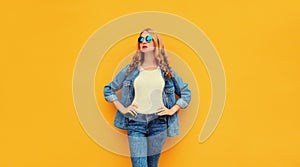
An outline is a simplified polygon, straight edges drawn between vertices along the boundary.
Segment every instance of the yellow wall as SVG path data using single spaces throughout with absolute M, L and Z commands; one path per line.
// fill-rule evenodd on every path
M 101 147 L 90 138 L 83 129 L 77 117 L 72 97 L 72 79 L 75 63 L 80 50 L 91 35 L 102 26 L 113 19 L 130 13 L 146 11 L 159 11 L 172 13 L 188 19 L 205 32 L 218 51 L 225 69 L 227 85 L 227 96 L 223 115 L 217 128 L 209 139 L 201 145 L 198 141 L 199 133 L 202 127 L 209 108 L 210 93 L 207 73 L 200 62 L 198 69 L 203 76 L 199 85 L 202 95 L 201 106 L 194 125 L 187 135 L 175 147 L 163 153 L 159 165 L 176 167 L 189 166 L 263 166 L 300 166 L 299 103 L 300 84 L 299 73 L 299 35 L 300 23 L 299 3 L 295 0 L 277 1 L 208 1 L 173 1 L 169 0 L 135 1 L 66 1 L 29 1 L 13 1 L 1 3 L 0 12 L 1 31 L 0 42 L 1 49 L 0 74 L 1 79 L 0 132 L 0 167 L 23 166 L 33 167 L 62 166 L 87 167 L 106 166 L 130 166 L 130 158 L 111 153 Z M 131 52 L 135 46 L 124 45 L 130 38 L 111 48 L 107 55 L 113 55 Z M 166 44 L 180 56 L 189 49 L 177 49 L 173 46 L 182 44 L 167 36 L 163 36 Z M 97 99 L 101 102 L 102 87 L 95 87 Z M 113 114 L 103 113 L 112 124 Z M 101 77 L 97 76 L 95 82 L 101 82 Z

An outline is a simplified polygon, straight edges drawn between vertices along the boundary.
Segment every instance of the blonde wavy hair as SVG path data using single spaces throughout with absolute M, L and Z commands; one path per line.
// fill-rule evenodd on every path
M 173 74 L 170 66 L 168 60 L 167 56 L 164 49 L 164 45 L 162 40 L 158 33 L 156 33 L 153 29 L 149 28 L 145 28 L 139 35 L 140 36 L 143 32 L 147 32 L 153 37 L 154 47 L 155 47 L 154 51 L 154 55 L 156 62 L 160 68 L 164 71 L 164 77 L 168 79 L 174 76 L 173 75 Z M 127 71 L 127 75 L 134 69 L 141 65 L 144 61 L 144 53 L 140 51 L 140 46 L 138 42 L 137 45 L 137 50 L 132 59 L 132 61 L 129 66 L 129 68 Z

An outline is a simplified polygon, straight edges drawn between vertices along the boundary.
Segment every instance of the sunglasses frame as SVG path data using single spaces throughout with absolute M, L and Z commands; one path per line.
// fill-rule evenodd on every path
M 143 43 L 145 39 L 147 43 L 150 43 L 153 39 L 154 38 L 150 35 L 147 35 L 145 38 L 140 36 L 138 39 L 139 44 L 140 43 Z

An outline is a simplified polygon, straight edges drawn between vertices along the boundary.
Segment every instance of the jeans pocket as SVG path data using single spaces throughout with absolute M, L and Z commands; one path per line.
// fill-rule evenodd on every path
M 129 123 L 133 123 L 136 122 L 136 121 L 130 113 L 130 116 L 128 116 L 128 121 Z
M 157 118 L 158 122 L 158 123 L 162 124 L 166 124 L 167 122 L 167 117 L 165 116 L 160 116 Z

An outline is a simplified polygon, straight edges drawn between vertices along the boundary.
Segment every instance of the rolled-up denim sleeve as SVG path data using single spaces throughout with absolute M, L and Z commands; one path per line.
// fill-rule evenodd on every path
M 111 82 L 104 86 L 104 96 L 106 101 L 111 102 L 119 99 L 115 92 L 122 88 L 123 82 L 125 80 L 126 76 L 127 68 L 128 70 L 129 66 L 128 64 L 126 67 L 121 70 Z
M 174 69 L 172 69 L 173 75 L 173 79 L 172 77 L 174 84 L 175 88 L 175 92 L 179 97 L 176 102 L 176 104 L 180 106 L 180 108 L 184 109 L 185 108 L 188 106 L 191 100 L 191 92 L 189 88 L 187 83 L 184 82 L 180 76 L 176 73 Z

